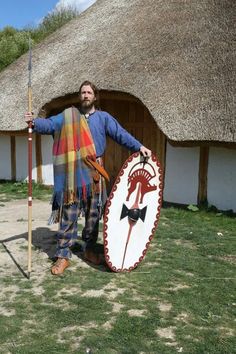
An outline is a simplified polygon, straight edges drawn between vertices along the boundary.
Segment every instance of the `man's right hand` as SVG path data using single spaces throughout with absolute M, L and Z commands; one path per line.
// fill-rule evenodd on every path
M 33 117 L 33 112 L 29 112 L 25 113 L 25 121 L 28 125 L 31 121 L 32 123 Z

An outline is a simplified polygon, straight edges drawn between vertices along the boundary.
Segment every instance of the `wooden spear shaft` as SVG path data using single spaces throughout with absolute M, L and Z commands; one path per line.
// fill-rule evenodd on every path
M 32 268 L 32 123 L 31 120 L 28 124 L 28 277 L 30 280 L 30 276 Z M 29 72 L 28 91 L 28 112 L 32 112 L 32 99 L 31 78 L 31 46 L 30 37 L 29 40 L 29 64 L 28 68 Z

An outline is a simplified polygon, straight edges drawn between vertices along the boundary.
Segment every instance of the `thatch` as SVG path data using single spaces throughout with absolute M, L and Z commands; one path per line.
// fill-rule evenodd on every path
M 235 75 L 235 48 L 233 44 L 235 37 L 234 17 L 236 4 L 235 0 L 182 0 L 177 1 L 167 0 L 98 0 L 95 4 L 82 14 L 49 37 L 33 49 L 33 74 L 32 78 L 33 94 L 33 107 L 36 114 L 46 103 L 58 97 L 77 92 L 80 84 L 85 78 L 94 81 L 101 89 L 127 92 L 140 99 L 149 110 L 160 129 L 172 140 L 210 140 L 230 142 L 236 142 L 236 129 L 234 99 Z M 25 128 L 24 113 L 27 109 L 28 56 L 25 55 L 0 73 L 0 131 L 21 130 Z

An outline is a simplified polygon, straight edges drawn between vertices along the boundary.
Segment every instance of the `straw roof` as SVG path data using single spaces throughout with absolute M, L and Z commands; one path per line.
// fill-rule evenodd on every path
M 170 139 L 178 141 L 205 140 L 236 142 L 236 125 L 234 99 L 235 77 L 235 49 L 233 45 L 235 38 L 234 16 L 236 4 L 235 0 L 202 0 L 198 1 L 186 0 L 179 1 L 165 0 L 98 0 L 95 4 L 49 37 L 33 49 L 33 68 L 32 79 L 34 112 L 37 114 L 46 103 L 56 98 L 77 92 L 81 82 L 86 79 L 94 81 L 100 89 L 126 92 L 140 99 L 150 112 L 159 127 Z M 21 130 L 25 128 L 24 113 L 27 109 L 28 55 L 24 55 L 0 73 L 0 131 Z

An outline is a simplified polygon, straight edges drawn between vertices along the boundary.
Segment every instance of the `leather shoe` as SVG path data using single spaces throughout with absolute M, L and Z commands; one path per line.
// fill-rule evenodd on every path
M 54 264 L 51 269 L 51 273 L 54 275 L 59 275 L 63 273 L 64 271 L 69 265 L 70 264 L 68 259 L 66 258 L 58 258 L 56 262 Z

